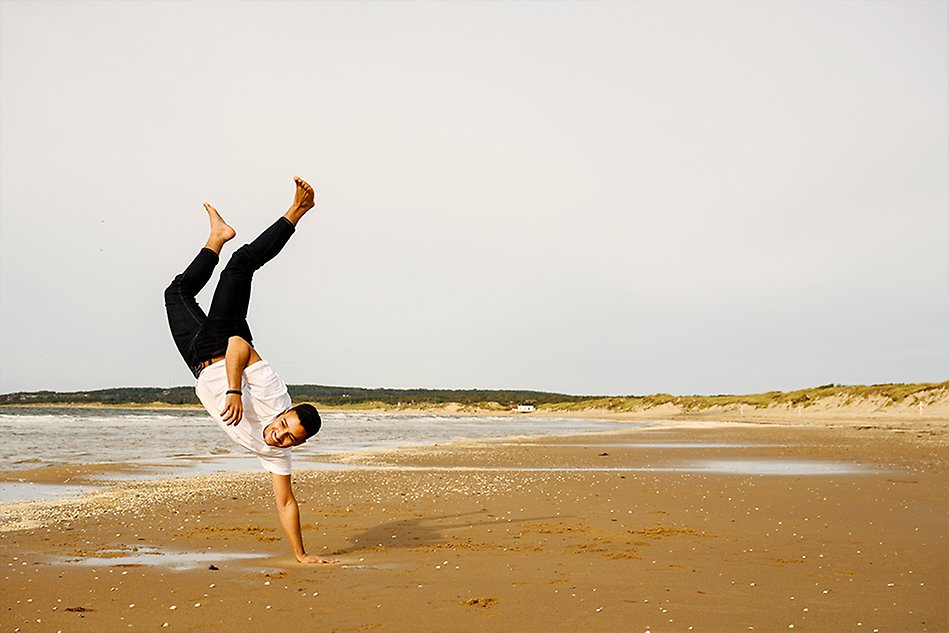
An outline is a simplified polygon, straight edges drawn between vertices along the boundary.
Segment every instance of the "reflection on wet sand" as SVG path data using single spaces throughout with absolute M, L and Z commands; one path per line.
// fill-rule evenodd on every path
M 174 551 L 163 550 L 153 546 L 137 546 L 131 549 L 108 549 L 98 550 L 91 555 L 67 557 L 56 561 L 61 564 L 75 564 L 84 566 L 103 567 L 158 566 L 177 571 L 195 569 L 211 566 L 216 569 L 231 561 L 266 558 L 266 554 L 245 552 L 206 551 L 202 552 Z

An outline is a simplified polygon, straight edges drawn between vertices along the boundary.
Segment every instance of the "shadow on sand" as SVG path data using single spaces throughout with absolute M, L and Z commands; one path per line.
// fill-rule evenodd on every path
M 551 519 L 564 519 L 565 515 L 553 516 L 527 517 L 516 519 L 500 519 L 483 510 L 473 512 L 448 515 L 427 516 L 387 522 L 356 534 L 349 538 L 350 546 L 336 551 L 331 555 L 338 556 L 351 554 L 362 550 L 380 548 L 406 548 L 432 545 L 447 542 L 446 530 L 463 529 L 481 526 L 506 525 L 531 521 L 539 521 Z M 479 520 L 460 520 L 465 517 L 479 517 Z

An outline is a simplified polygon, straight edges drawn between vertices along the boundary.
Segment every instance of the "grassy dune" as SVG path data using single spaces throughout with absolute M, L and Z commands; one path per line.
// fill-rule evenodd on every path
M 915 416 L 921 413 L 928 418 L 949 418 L 949 381 L 937 383 L 859 385 L 827 385 L 787 392 L 776 391 L 754 394 L 709 396 L 658 394 L 639 396 L 609 396 L 597 397 L 567 396 L 560 401 L 551 393 L 545 399 L 510 398 L 503 401 L 471 399 L 472 392 L 465 392 L 466 397 L 453 401 L 440 398 L 429 400 L 423 398 L 397 403 L 387 399 L 339 404 L 311 400 L 318 406 L 333 410 L 425 411 L 449 413 L 503 413 L 520 403 L 534 403 L 537 413 L 557 415 L 589 415 L 606 414 L 624 416 L 666 417 L 715 415 L 756 417 L 777 415 L 884 416 Z
M 539 409 L 568 413 L 592 409 L 620 413 L 639 413 L 663 407 L 683 413 L 699 413 L 712 410 L 748 409 L 755 410 L 797 409 L 804 410 L 820 407 L 844 409 L 861 407 L 881 411 L 898 406 L 911 409 L 921 403 L 926 408 L 946 406 L 949 395 L 949 381 L 938 383 L 892 384 L 846 386 L 842 385 L 827 385 L 787 392 L 774 391 L 756 394 L 700 396 L 678 396 L 667 394 L 658 394 L 643 396 L 590 398 L 578 401 L 540 405 Z

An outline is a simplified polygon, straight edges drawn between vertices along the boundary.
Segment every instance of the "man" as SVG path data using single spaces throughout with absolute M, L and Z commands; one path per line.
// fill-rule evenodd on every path
M 196 392 L 203 406 L 234 441 L 254 453 L 271 477 L 280 522 L 297 560 L 302 563 L 336 563 L 334 559 L 307 554 L 303 544 L 298 505 L 293 495 L 291 481 L 291 447 L 300 445 L 320 430 L 321 420 L 317 410 L 310 404 L 292 405 L 286 385 L 252 346 L 252 337 L 247 321 L 253 273 L 278 254 L 294 232 L 297 223 L 314 204 L 314 191 L 309 184 L 295 176 L 296 189 L 294 199 L 287 212 L 252 242 L 241 247 L 232 255 L 221 275 L 207 315 L 197 304 L 195 296 L 207 283 L 218 261 L 222 246 L 237 235 L 210 204 L 203 204 L 210 218 L 210 235 L 207 242 L 184 272 L 176 276 L 165 292 L 165 304 L 171 332 L 179 351 L 197 380 Z

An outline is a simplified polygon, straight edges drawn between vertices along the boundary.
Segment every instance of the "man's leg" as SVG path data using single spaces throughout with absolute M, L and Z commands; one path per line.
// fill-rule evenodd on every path
M 294 199 L 286 213 L 252 242 L 241 247 L 232 255 L 221 276 L 213 296 L 207 319 L 196 342 L 199 354 L 213 354 L 226 347 L 227 339 L 231 336 L 240 336 L 252 343 L 251 334 L 246 322 L 250 299 L 253 276 L 256 271 L 278 254 L 293 234 L 296 224 L 305 213 L 314 206 L 314 194 L 312 188 L 299 178 L 295 178 L 296 190 Z
M 209 216 L 211 227 L 210 234 L 207 242 L 184 272 L 176 276 L 164 293 L 166 311 L 170 328 L 177 347 L 188 366 L 192 367 L 198 359 L 194 358 L 193 340 L 208 318 L 195 300 L 195 295 L 206 285 L 219 259 L 219 254 L 224 243 L 236 236 L 235 231 L 225 222 L 213 207 L 206 203 L 205 208 Z

